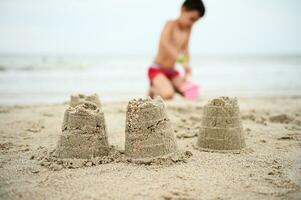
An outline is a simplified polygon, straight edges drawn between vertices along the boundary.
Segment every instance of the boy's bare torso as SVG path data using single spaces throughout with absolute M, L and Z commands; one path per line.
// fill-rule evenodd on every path
M 180 27 L 179 26 L 176 20 L 172 21 L 168 21 L 162 33 L 160 41 L 158 53 L 155 59 L 155 63 L 167 68 L 172 68 L 175 66 L 177 59 L 176 55 L 179 55 L 182 51 L 184 54 L 186 50 L 187 52 L 188 46 L 187 48 L 188 45 L 191 29 L 184 29 Z

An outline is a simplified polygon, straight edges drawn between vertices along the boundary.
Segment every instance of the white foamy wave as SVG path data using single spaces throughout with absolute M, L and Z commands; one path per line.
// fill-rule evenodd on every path
M 54 56 L 50 57 L 42 56 L 0 56 L 0 71 L 13 70 L 23 70 L 27 71 L 40 70 L 63 69 L 82 69 L 88 67 L 88 65 L 86 64 L 81 60 L 73 58 L 56 57 Z

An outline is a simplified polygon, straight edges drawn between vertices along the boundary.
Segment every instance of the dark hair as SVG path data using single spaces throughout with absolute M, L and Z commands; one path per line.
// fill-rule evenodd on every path
M 203 0 L 185 0 L 185 1 L 182 6 L 183 7 L 185 7 L 188 11 L 192 11 L 195 10 L 199 12 L 201 18 L 202 17 L 205 15 L 205 7 L 202 1 Z

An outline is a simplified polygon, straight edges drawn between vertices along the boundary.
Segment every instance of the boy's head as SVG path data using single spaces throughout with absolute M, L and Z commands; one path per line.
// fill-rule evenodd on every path
M 205 7 L 202 1 L 203 0 L 185 0 L 185 1 L 182 6 L 181 11 L 180 22 L 182 26 L 186 27 L 190 27 L 199 19 L 205 15 Z

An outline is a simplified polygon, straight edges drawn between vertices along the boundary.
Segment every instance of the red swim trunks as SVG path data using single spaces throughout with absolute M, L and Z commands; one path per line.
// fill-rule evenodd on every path
M 164 75 L 170 80 L 174 79 L 174 78 L 179 76 L 180 75 L 179 71 L 173 68 L 165 68 L 157 64 L 154 64 L 150 66 L 148 70 L 148 76 L 150 81 L 152 81 L 158 74 L 162 74 Z

